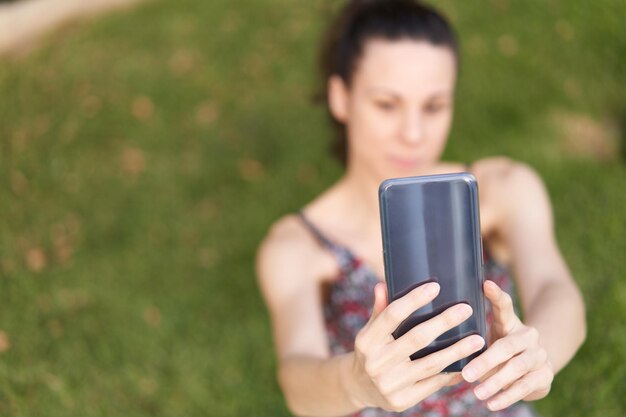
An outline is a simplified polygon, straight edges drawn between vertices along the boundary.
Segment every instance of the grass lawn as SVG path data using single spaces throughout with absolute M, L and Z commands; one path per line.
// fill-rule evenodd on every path
M 275 362 L 267 314 L 254 281 L 253 260 L 256 246 L 273 220 L 302 206 L 341 175 L 340 167 L 327 156 L 330 133 L 323 110 L 310 100 L 317 84 L 314 68 L 315 46 L 335 2 L 158 0 L 126 13 L 119 13 L 68 28 L 48 38 L 44 47 L 23 60 L 0 60 L 0 398 L 1 416 L 289 416 L 274 377 Z M 626 4 L 621 1 L 492 1 L 480 3 L 445 0 L 439 3 L 458 27 L 464 48 L 455 124 L 445 157 L 465 161 L 499 153 L 530 163 L 544 178 L 553 200 L 559 243 L 587 302 L 589 337 L 574 361 L 556 377 L 550 397 L 536 403 L 543 416 L 621 417 L 626 409 L 626 207 L 626 83 L 626 31 L 623 26 Z

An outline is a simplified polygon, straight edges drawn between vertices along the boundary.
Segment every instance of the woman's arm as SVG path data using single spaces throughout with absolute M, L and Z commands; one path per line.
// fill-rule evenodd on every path
M 297 415 L 317 415 L 345 415 L 360 409 L 351 397 L 351 394 L 342 382 L 342 372 L 351 360 L 351 354 L 331 358 L 327 343 L 321 307 L 320 283 L 315 276 L 320 270 L 319 265 L 312 265 L 307 259 L 314 251 L 310 244 L 300 237 L 296 226 L 290 224 L 289 220 L 284 220 L 276 225 L 262 244 L 257 255 L 257 278 L 270 315 L 278 364 L 278 380 L 290 411 Z
M 355 337 L 355 351 L 342 355 L 330 357 L 324 325 L 319 291 L 320 257 L 311 255 L 316 252 L 300 238 L 293 238 L 293 228 L 280 226 L 272 231 L 260 248 L 257 264 L 259 283 L 271 316 L 279 365 L 278 379 L 290 409 L 294 414 L 312 416 L 335 416 L 349 414 L 366 407 L 378 407 L 393 411 L 404 411 L 444 386 L 460 381 L 458 375 L 439 374 L 444 368 L 482 348 L 484 341 L 480 336 L 471 335 L 445 349 L 414 361 L 409 358 L 411 354 L 431 343 L 435 338 L 469 318 L 472 314 L 471 307 L 465 304 L 458 304 L 412 329 L 397 340 L 391 334 L 410 314 L 427 304 L 438 295 L 439 287 L 436 283 L 421 285 L 393 303 L 387 304 L 385 285 L 379 282 L 374 289 L 374 304 L 370 319 Z
M 507 188 L 501 228 L 503 237 L 512 254 L 514 274 L 519 291 L 524 318 L 524 323 L 537 329 L 555 373 L 566 365 L 581 345 L 586 335 L 586 325 L 584 303 L 581 295 L 570 273 L 558 247 L 555 236 L 552 209 L 547 192 L 539 176 L 527 166 L 517 163 L 511 167 L 507 182 L 510 184 Z
M 489 183 L 489 200 L 497 206 L 499 215 L 497 231 L 511 253 L 513 261 L 513 267 L 520 294 L 524 316 L 523 324 L 515 315 L 509 297 L 494 286 L 486 284 L 485 293 L 494 306 L 495 319 L 495 332 L 499 338 L 487 351 L 467 365 L 462 374 L 470 382 L 487 375 L 491 375 L 474 390 L 480 399 L 489 399 L 488 405 L 493 410 L 501 409 L 520 399 L 532 400 L 542 398 L 549 392 L 552 378 L 573 356 L 584 340 L 586 328 L 582 298 L 568 270 L 557 246 L 553 228 L 552 211 L 547 194 L 539 177 L 529 168 L 521 164 L 507 162 L 503 168 L 500 160 L 499 175 Z

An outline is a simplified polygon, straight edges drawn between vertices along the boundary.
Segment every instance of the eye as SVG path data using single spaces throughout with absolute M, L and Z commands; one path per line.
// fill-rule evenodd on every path
M 379 101 L 375 101 L 375 105 L 380 109 L 384 111 L 391 111 L 395 109 L 396 105 L 391 101 L 381 100 L 377 100 Z
M 430 103 L 425 106 L 424 111 L 427 113 L 435 113 L 439 112 L 443 110 L 447 107 L 447 103 L 437 102 L 432 102 L 434 103 Z

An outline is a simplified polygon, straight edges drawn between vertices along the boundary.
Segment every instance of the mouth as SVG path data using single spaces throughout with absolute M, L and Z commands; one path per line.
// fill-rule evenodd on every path
M 419 164 L 421 162 L 417 159 L 407 158 L 393 157 L 393 155 L 390 159 L 391 163 L 396 167 L 404 170 L 408 169 L 412 169 L 416 168 Z

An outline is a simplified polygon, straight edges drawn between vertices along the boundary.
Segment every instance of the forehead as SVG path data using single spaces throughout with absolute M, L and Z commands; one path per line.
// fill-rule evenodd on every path
M 360 88 L 387 88 L 399 92 L 412 92 L 422 94 L 438 91 L 453 91 L 456 75 L 456 64 L 454 54 L 447 46 L 436 46 L 423 41 L 407 40 L 400 40 L 394 41 L 378 39 L 373 39 L 366 42 L 362 55 L 359 60 L 353 76 L 353 87 Z

